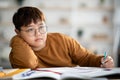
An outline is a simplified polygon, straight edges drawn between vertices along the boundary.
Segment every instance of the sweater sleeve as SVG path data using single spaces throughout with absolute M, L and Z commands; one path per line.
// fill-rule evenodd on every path
M 10 60 L 10 62 L 13 68 L 29 68 L 33 69 L 37 67 L 38 63 L 38 61 L 37 57 L 34 53 L 32 49 L 23 39 L 18 36 L 16 36 L 12 38 L 10 46 L 12 47 L 11 52 L 9 56 Z
M 96 67 L 100 67 L 101 62 L 101 58 L 104 56 L 97 55 L 93 53 L 86 49 L 75 40 L 73 38 L 69 37 L 68 37 L 66 41 L 68 47 L 69 53 L 72 59 L 73 63 L 74 63 L 80 66 Z

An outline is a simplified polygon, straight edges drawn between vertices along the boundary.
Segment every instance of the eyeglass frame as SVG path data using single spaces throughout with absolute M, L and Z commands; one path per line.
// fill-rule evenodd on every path
M 33 29 L 33 33 L 31 30 L 32 35 L 31 36 L 35 35 L 36 34 L 36 30 L 37 31 L 42 34 L 45 34 L 47 31 L 47 27 L 48 29 L 47 25 L 42 25 L 42 28 L 41 26 L 37 29 Z M 28 30 L 22 30 L 22 29 L 19 31 L 23 31 L 29 34 L 31 32 Z M 41 30 L 44 26 L 45 30 L 44 32 L 41 32 Z M 40 28 L 40 29 L 39 30 L 39 28 Z

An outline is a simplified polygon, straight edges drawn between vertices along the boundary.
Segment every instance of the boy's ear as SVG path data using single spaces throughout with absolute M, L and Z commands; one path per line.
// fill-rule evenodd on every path
M 19 30 L 15 29 L 16 34 L 19 35 Z

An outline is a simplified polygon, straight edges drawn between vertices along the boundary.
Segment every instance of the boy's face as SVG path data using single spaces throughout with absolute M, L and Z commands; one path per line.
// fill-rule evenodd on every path
M 45 46 L 46 42 L 47 35 L 47 31 L 46 27 L 47 29 L 45 22 L 39 21 L 37 23 L 33 23 L 33 22 L 30 24 L 26 26 L 22 26 L 21 29 L 21 31 L 18 31 L 17 34 L 22 38 L 34 49 L 35 48 L 39 48 L 43 46 Z

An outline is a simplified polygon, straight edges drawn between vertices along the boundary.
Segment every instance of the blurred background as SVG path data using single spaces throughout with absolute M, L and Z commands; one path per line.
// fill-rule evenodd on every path
M 9 46 L 10 40 L 15 34 L 14 30 L 14 26 L 12 23 L 12 17 L 13 15 L 19 7 L 24 6 L 34 6 L 42 10 L 46 17 L 46 22 L 48 26 L 48 32 L 60 32 L 68 35 L 74 38 L 79 41 L 79 43 L 83 45 L 86 48 L 92 51 L 96 54 L 103 54 L 105 50 L 108 54 L 108 55 L 112 56 L 115 62 L 115 66 L 118 67 L 120 66 L 120 0 L 0 0 L 0 66 L 2 66 L 4 68 L 11 68 L 11 66 L 9 62 L 9 54 L 11 49 Z

